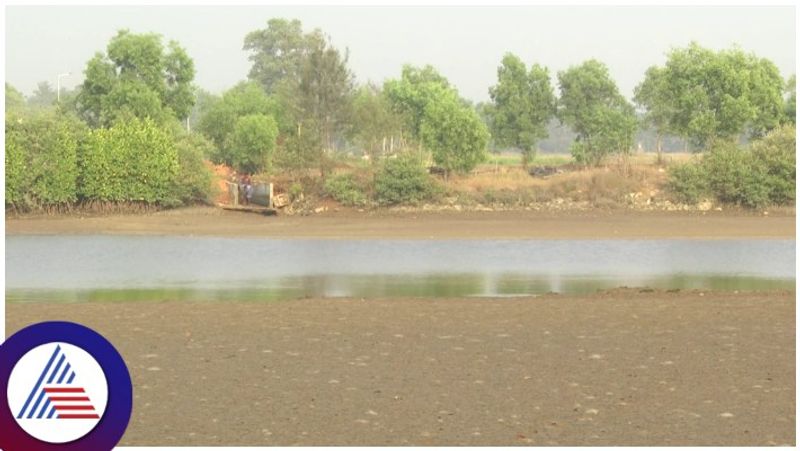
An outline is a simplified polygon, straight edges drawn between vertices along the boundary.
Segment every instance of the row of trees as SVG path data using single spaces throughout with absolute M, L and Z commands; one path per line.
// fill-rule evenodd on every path
M 305 32 L 299 20 L 272 19 L 264 29 L 248 33 L 243 43 L 252 65 L 247 79 L 219 96 L 195 89 L 193 60 L 177 42 L 162 43 L 161 36 L 120 31 L 109 43 L 105 53 L 98 53 L 86 64 L 84 84 L 62 98 L 55 116 L 80 124 L 90 131 L 76 143 L 77 184 L 81 185 L 81 155 L 99 155 L 125 145 L 107 143 L 98 136 L 121 136 L 112 130 L 132 122 L 140 133 L 157 128 L 168 138 L 123 154 L 122 160 L 108 160 L 103 172 L 122 178 L 107 183 L 120 184 L 129 176 L 155 184 L 154 177 L 133 174 L 142 168 L 136 158 L 158 155 L 184 155 L 170 160 L 178 165 L 169 176 L 206 180 L 203 158 L 232 166 L 239 172 L 280 171 L 307 175 L 315 167 L 323 178 L 330 172 L 335 150 L 358 148 L 377 166 L 384 156 L 402 151 L 416 155 L 412 160 L 440 166 L 445 173 L 469 171 L 484 159 L 489 142 L 497 148 L 520 149 L 527 165 L 554 119 L 568 126 L 577 136 L 570 149 L 578 162 L 598 165 L 608 154 L 630 152 L 637 127 L 652 127 L 662 136 L 680 137 L 701 148 L 711 141 L 761 136 L 782 123 L 795 122 L 794 77 L 786 84 L 773 63 L 737 49 L 714 52 L 694 44 L 669 52 L 666 65 L 649 68 L 633 99 L 640 110 L 622 96 L 604 64 L 593 59 L 556 73 L 558 97 L 547 68 L 533 63 L 529 68 L 518 56 L 506 54 L 497 69 L 498 81 L 489 91 L 491 103 L 474 105 L 462 98 L 449 81 L 432 67 L 404 66 L 399 77 L 380 84 L 357 86 L 348 64 L 348 51 L 338 50 L 320 30 Z M 27 103 L 21 94 L 6 84 L 6 106 L 17 122 L 53 100 L 52 88 L 44 83 Z M 88 189 L 88 181 L 64 199 L 71 201 L 95 198 L 113 200 L 100 189 Z M 151 196 L 139 193 L 118 198 L 148 202 L 166 202 L 174 194 Z M 14 151 L 32 164 L 33 136 L 29 136 Z M 14 134 L 37 133 L 25 127 L 12 126 Z M 183 191 L 201 198 L 197 184 Z M 16 194 L 9 195 L 7 182 L 7 201 L 21 198 Z M 125 139 L 139 135 L 130 130 Z M 186 170 L 203 172 L 195 177 Z M 122 171 L 116 165 L 134 169 Z
M 6 84 L 6 184 L 5 188 L 6 204 L 18 209 L 67 209 L 77 203 L 97 205 L 153 205 L 172 206 L 207 199 L 211 186 L 211 174 L 204 162 L 203 141 L 186 133 L 178 122 L 187 117 L 194 102 L 192 82 L 194 75 L 193 62 L 177 43 L 171 41 L 165 48 L 158 35 L 137 35 L 122 30 L 109 42 L 106 54 L 99 53 L 87 63 L 85 81 L 75 92 L 61 96 L 61 103 L 55 103 L 58 93 L 52 92 L 48 84 L 40 84 L 34 96 L 26 102 L 23 95 Z
M 737 141 L 745 137 L 759 137 L 783 123 L 795 123 L 796 106 L 795 79 L 794 75 L 785 83 L 775 65 L 770 61 L 745 52 L 737 48 L 715 52 L 693 43 L 686 48 L 672 50 L 668 55 L 666 65 L 649 67 L 642 83 L 636 87 L 634 100 L 642 111 L 641 120 L 634 107 L 620 94 L 605 65 L 593 59 L 556 74 L 561 97 L 555 97 L 547 68 L 534 64 L 529 70 L 516 55 L 506 54 L 498 70 L 498 83 L 490 89 L 491 103 L 483 108 L 497 145 L 520 149 L 528 162 L 531 157 L 537 142 L 547 136 L 547 125 L 555 117 L 571 128 L 577 136 L 571 150 L 577 161 L 596 165 L 609 153 L 631 151 L 636 127 L 653 127 L 657 133 L 657 149 L 660 157 L 662 139 L 666 136 L 680 137 L 700 149 L 713 140 Z

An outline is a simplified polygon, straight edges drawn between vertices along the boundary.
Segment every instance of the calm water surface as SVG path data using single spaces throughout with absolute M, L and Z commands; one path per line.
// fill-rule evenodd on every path
M 581 293 L 619 286 L 666 288 L 766 289 L 775 288 L 795 289 L 795 240 L 438 240 L 286 240 L 197 237 L 57 236 L 10 236 L 6 238 L 6 294 L 9 301 L 63 300 L 74 301 L 153 300 L 177 299 L 194 300 L 266 300 L 316 296 L 394 297 L 399 296 L 518 296 L 550 292 Z

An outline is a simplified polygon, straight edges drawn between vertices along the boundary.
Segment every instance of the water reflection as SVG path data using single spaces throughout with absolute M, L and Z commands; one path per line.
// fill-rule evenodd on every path
M 482 274 L 438 274 L 421 276 L 407 275 L 328 275 L 278 278 L 270 281 L 260 281 L 258 289 L 246 284 L 224 289 L 167 288 L 89 289 L 14 289 L 6 291 L 6 299 L 11 302 L 31 302 L 50 301 L 73 302 L 158 301 L 272 301 L 310 297 L 341 297 L 384 298 L 407 297 L 505 297 L 538 295 L 548 293 L 581 294 L 622 286 L 670 289 L 711 289 L 744 290 L 795 289 L 795 279 L 775 279 L 751 277 L 674 275 L 633 279 L 573 277 L 533 276 L 509 274 L 496 277 Z
M 795 240 L 329 240 L 286 240 L 198 237 L 65 236 L 6 236 L 6 292 L 8 301 L 55 299 L 66 301 L 165 300 L 271 300 L 315 296 L 391 297 L 506 296 L 535 295 L 549 292 L 582 293 L 620 286 L 645 286 L 668 289 L 794 289 L 795 274 Z

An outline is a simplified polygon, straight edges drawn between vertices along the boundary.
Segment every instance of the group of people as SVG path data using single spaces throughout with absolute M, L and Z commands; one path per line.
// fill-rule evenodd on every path
M 234 173 L 232 178 L 235 184 L 236 183 L 238 187 L 239 195 L 240 202 L 244 205 L 250 204 L 253 195 L 254 187 L 251 178 L 250 174 L 238 174 Z

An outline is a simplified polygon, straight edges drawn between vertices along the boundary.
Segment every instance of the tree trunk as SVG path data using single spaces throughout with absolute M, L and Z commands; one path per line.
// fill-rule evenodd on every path
M 656 138 L 657 158 L 657 162 L 658 166 L 663 164 L 662 143 L 662 136 L 659 132 Z

